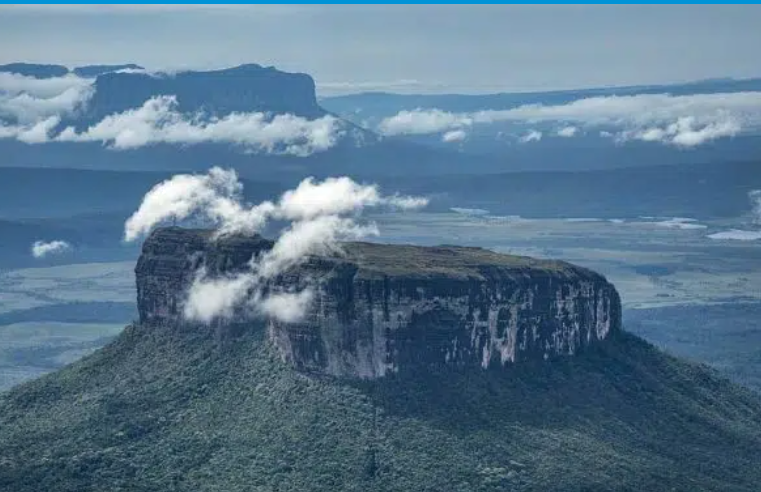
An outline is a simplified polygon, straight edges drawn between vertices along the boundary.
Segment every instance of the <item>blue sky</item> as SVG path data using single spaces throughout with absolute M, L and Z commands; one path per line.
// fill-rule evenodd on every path
M 307 5 L 201 6 L 197 5 L 75 6 L 42 6 L 0 6 L 0 62 L 23 61 L 75 64 L 136 62 L 151 68 L 208 68 L 255 62 L 291 71 L 304 71 L 314 76 L 322 93 L 383 89 L 399 92 L 484 92 L 531 90 L 680 81 L 726 76 L 745 77 L 761 75 L 758 52 L 761 41 L 761 6 L 660 5 L 642 6 L 455 6 L 327 6 Z

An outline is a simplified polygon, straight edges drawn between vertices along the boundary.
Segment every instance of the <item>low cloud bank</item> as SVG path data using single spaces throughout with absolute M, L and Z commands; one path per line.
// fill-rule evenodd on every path
M 42 241 L 37 241 L 33 243 L 31 250 L 33 257 L 39 259 L 51 255 L 60 254 L 65 252 L 71 250 L 71 245 L 65 241 L 58 240 L 48 242 Z
M 276 201 L 267 201 L 254 205 L 244 204 L 241 199 L 242 187 L 235 172 L 214 167 L 206 175 L 177 175 L 157 185 L 146 194 L 139 208 L 125 223 L 125 240 L 132 241 L 145 234 L 157 225 L 171 219 L 181 220 L 194 219 L 213 224 L 216 229 L 215 238 L 237 233 L 252 234 L 261 230 L 270 220 L 283 220 L 288 222 L 271 250 L 251 258 L 245 272 L 221 278 L 210 276 L 204 267 L 199 268 L 188 292 L 184 310 L 185 318 L 206 323 L 218 318 L 230 318 L 238 308 L 285 322 L 295 322 L 303 316 L 312 297 L 312 285 L 307 285 L 294 292 L 274 291 L 270 281 L 305 261 L 309 256 L 338 250 L 340 241 L 379 234 L 375 224 L 360 224 L 358 218 L 364 209 L 382 207 L 398 209 L 413 209 L 428 205 L 425 198 L 381 194 L 376 185 L 359 184 L 346 177 L 328 178 L 321 182 L 306 178 L 295 189 L 287 191 Z
M 651 222 L 647 222 L 644 224 L 650 224 L 664 228 L 686 230 L 691 230 L 706 229 L 707 226 L 699 223 L 696 219 L 679 217 L 676 217 L 663 220 L 658 220 Z M 654 219 L 650 217 L 645 217 L 645 219 Z
M 44 79 L 38 79 L 17 74 L 0 72 L 0 121 L 7 121 L 5 127 L 0 122 L 0 130 L 4 136 L 20 134 L 45 119 L 73 114 L 80 108 L 86 104 L 93 94 L 92 79 L 81 78 L 74 75 Z
M 682 147 L 692 147 L 720 138 L 733 136 L 743 131 L 758 131 L 761 127 L 761 91 L 677 96 L 666 94 L 644 94 L 628 96 L 603 96 L 580 99 L 566 104 L 552 105 L 532 104 L 505 110 L 488 110 L 466 113 L 456 113 L 433 109 L 405 110 L 381 121 L 377 130 L 386 135 L 419 135 L 464 130 L 475 125 L 507 122 L 527 124 L 546 123 L 560 123 L 566 125 L 556 131 L 557 136 L 571 138 L 581 133 L 580 128 L 605 128 L 604 132 L 618 141 L 638 140 L 655 142 Z
M 79 89 L 90 86 L 94 79 L 82 78 L 72 74 L 61 77 L 56 77 L 40 79 L 15 73 L 5 72 L 0 72 L 0 93 L 11 96 L 22 94 L 26 94 L 33 97 L 48 99 L 64 93 L 70 89 Z
M 327 150 L 335 145 L 344 132 L 339 119 L 328 115 L 318 119 L 312 120 L 288 114 L 269 115 L 265 113 L 233 113 L 222 118 L 214 118 L 204 121 L 200 115 L 188 116 L 177 111 L 177 99 L 172 96 L 153 97 L 138 108 L 108 116 L 98 123 L 81 132 L 69 126 L 54 137 L 49 134 L 60 121 L 57 117 L 52 117 L 32 125 L 0 128 L 0 138 L 14 137 L 27 143 L 64 142 L 100 142 L 112 149 L 132 149 L 159 143 L 179 144 L 224 143 L 239 145 L 253 150 L 274 154 L 304 156 Z
M 176 96 L 159 96 L 151 98 L 140 107 L 110 115 L 83 131 L 68 127 L 54 134 L 63 118 L 76 114 L 88 104 L 94 92 L 93 80 L 70 75 L 46 79 L 40 79 L 9 73 L 0 73 L 0 138 L 11 138 L 30 144 L 54 142 L 98 142 L 114 150 L 132 149 L 160 143 L 186 145 L 205 143 L 224 143 L 241 146 L 254 151 L 272 154 L 306 156 L 332 148 L 346 132 L 340 119 L 329 115 L 312 120 L 290 114 L 244 113 L 233 113 L 221 118 L 213 118 L 200 114 L 188 115 L 179 112 Z
M 761 240 L 761 231 L 754 231 L 731 229 L 731 230 L 714 233 L 707 236 L 708 238 L 716 240 L 726 240 L 749 241 Z

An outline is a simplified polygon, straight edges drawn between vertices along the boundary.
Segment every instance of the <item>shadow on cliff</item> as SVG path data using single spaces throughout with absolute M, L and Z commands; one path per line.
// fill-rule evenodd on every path
M 622 331 L 612 334 L 609 339 L 575 356 L 546 361 L 527 361 L 517 365 L 486 370 L 451 368 L 409 370 L 377 380 L 350 383 L 366 394 L 381 412 L 392 417 L 423 419 L 444 430 L 463 435 L 505 427 L 518 426 L 542 429 L 575 429 L 581 432 L 628 433 L 650 446 L 668 449 L 669 436 L 681 433 L 693 433 L 718 413 L 733 414 L 735 410 L 718 404 L 714 395 L 738 389 L 707 366 L 681 362 L 638 337 Z

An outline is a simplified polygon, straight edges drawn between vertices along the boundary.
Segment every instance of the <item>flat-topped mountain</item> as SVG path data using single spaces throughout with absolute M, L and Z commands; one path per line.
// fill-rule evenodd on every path
M 319 301 L 313 302 L 301 322 L 268 321 L 269 337 L 285 359 L 298 368 L 342 376 L 370 378 L 427 365 L 479 366 L 485 368 L 513 362 L 575 354 L 621 328 L 621 308 L 618 293 L 601 275 L 567 263 L 500 254 L 483 249 L 452 246 L 430 247 L 345 242 L 336 254 L 314 258 L 274 282 L 285 291 L 311 284 Z M 245 269 L 248 259 L 271 248 L 273 243 L 258 236 L 210 239 L 210 231 L 175 228 L 157 229 L 146 241 L 136 269 L 140 324 L 158 326 L 182 324 L 183 300 L 197 269 L 203 266 L 211 276 L 223 276 Z M 231 321 L 239 324 L 246 321 L 245 311 Z
M 153 74 L 138 72 L 112 72 L 99 75 L 94 83 L 95 92 L 88 104 L 86 112 L 77 120 L 77 124 L 96 122 L 111 114 L 123 112 L 140 106 L 152 97 L 163 96 L 177 96 L 178 110 L 185 113 L 201 113 L 211 116 L 224 116 L 234 112 L 261 112 L 277 114 L 287 113 L 311 119 L 323 117 L 327 112 L 318 105 L 315 92 L 315 83 L 311 76 L 301 73 L 289 73 L 255 64 L 247 64 L 227 69 L 207 71 L 186 71 L 173 74 Z
M 69 73 L 69 69 L 65 66 L 53 64 L 38 64 L 18 62 L 16 63 L 12 63 L 0 65 L 0 73 L 13 73 L 27 77 L 42 78 L 62 77 Z
M 251 255 L 272 247 L 267 238 L 236 236 L 212 242 L 208 231 L 163 228 L 149 236 L 136 270 L 140 318 L 110 344 L 70 366 L 0 394 L 0 489 L 17 492 L 201 490 L 248 491 L 530 491 L 756 491 L 761 477 L 761 402 L 758 396 L 717 376 L 713 371 L 672 358 L 622 330 L 616 290 L 599 274 L 565 263 L 501 255 L 477 248 L 406 246 L 348 243 L 338 252 L 313 258 L 273 282 L 297 286 L 308 280 L 318 294 L 305 319 L 292 325 L 241 315 L 211 326 L 183 321 L 178 312 L 188 279 L 201 264 L 213 275 L 240 272 Z

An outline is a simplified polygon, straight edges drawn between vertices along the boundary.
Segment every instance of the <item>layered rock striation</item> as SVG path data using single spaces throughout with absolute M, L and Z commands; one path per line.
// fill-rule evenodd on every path
M 345 377 L 374 378 L 397 372 L 435 366 L 479 366 L 485 369 L 533 360 L 538 361 L 575 354 L 603 340 L 621 328 L 621 305 L 617 290 L 600 274 L 568 263 L 500 254 L 480 248 L 450 246 L 426 247 L 355 242 L 342 244 L 340 252 L 311 258 L 301 266 L 273 281 L 272 288 L 286 289 L 310 287 L 315 292 L 307 314 L 296 324 L 267 319 L 269 339 L 283 359 L 300 370 Z M 213 277 L 244 271 L 251 256 L 270 249 L 272 242 L 259 236 L 235 236 L 213 241 L 210 231 L 171 227 L 155 230 L 145 242 L 136 270 L 140 324 L 150 328 L 187 325 L 182 315 L 187 289 L 201 266 Z M 253 321 L 252 315 L 242 310 L 231 319 L 217 323 L 217 329 Z

